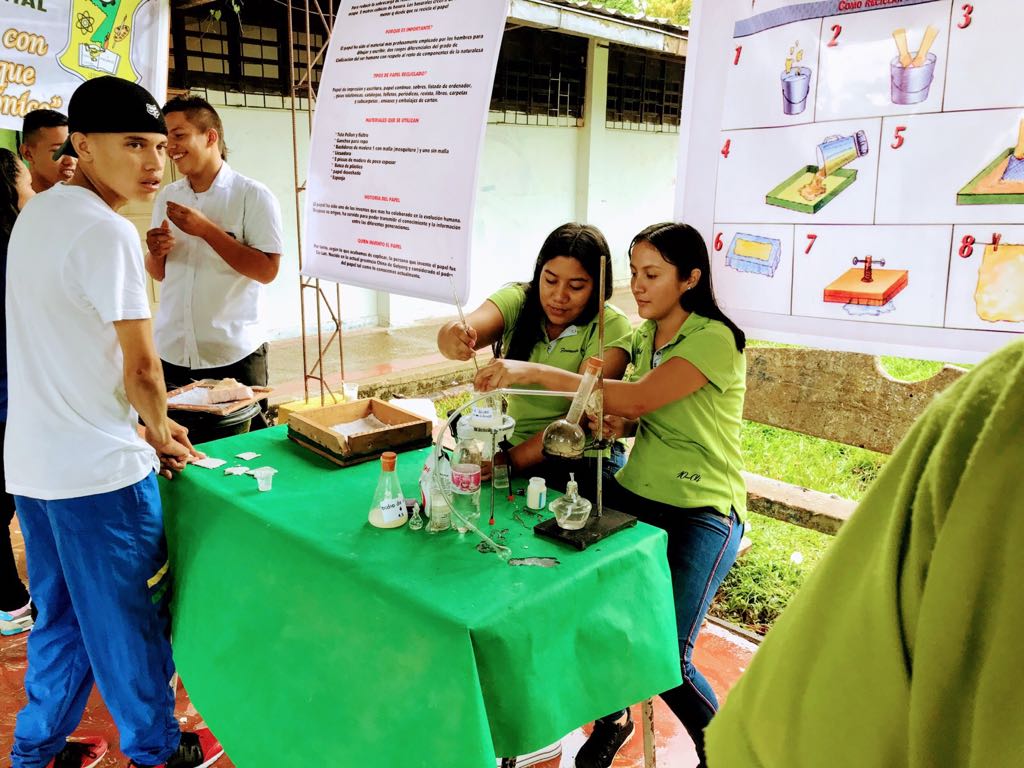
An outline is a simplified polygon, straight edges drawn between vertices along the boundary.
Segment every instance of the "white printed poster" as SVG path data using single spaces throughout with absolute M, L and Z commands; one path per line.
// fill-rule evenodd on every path
M 716 293 L 728 312 L 754 337 L 832 348 L 974 363 L 1024 332 L 1024 87 L 1019 58 L 1020 29 L 1024 29 L 1024 1 L 1004 0 L 965 3 L 961 0 L 703 0 L 694 10 L 687 77 L 677 217 L 698 226 L 710 246 Z
M 139 83 L 161 100 L 166 96 L 168 62 L 169 0 L 9 0 L 0 5 L 0 129 L 20 130 L 24 115 L 33 109 L 47 108 L 66 113 L 71 94 L 84 81 L 100 76 L 111 75 Z
M 507 14 L 508 0 L 343 0 L 320 84 L 311 148 L 305 211 L 304 275 L 408 296 L 452 302 L 454 281 L 460 303 L 468 295 L 471 236 L 479 160 L 499 47 Z

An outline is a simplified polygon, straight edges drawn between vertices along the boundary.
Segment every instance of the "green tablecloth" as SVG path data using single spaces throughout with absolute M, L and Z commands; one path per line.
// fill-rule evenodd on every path
M 206 444 L 207 454 L 241 465 L 234 455 L 245 450 L 263 454 L 247 464 L 277 468 L 270 493 L 259 493 L 254 478 L 191 467 L 175 481 L 161 483 L 174 584 L 174 658 L 191 697 L 237 765 L 247 768 L 306 766 L 409 768 L 486 768 L 496 755 L 514 755 L 546 745 L 587 721 L 665 690 L 681 682 L 664 532 L 641 524 L 581 553 L 541 539 L 512 519 L 512 505 L 499 500 L 496 529 L 510 528 L 508 543 L 515 556 L 556 556 L 562 563 L 556 568 L 514 567 L 477 551 L 475 535 L 375 529 L 367 523 L 367 510 L 379 472 L 379 461 L 343 470 L 289 441 L 281 427 Z M 399 454 L 398 469 L 406 496 L 412 496 L 427 450 Z M 482 493 L 485 525 L 489 489 Z

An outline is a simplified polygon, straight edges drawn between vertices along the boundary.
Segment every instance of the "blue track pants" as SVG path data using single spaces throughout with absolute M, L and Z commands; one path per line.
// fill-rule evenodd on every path
M 176 750 L 180 738 L 170 681 L 174 672 L 169 639 L 167 555 L 160 500 L 155 473 L 140 482 L 117 491 L 52 502 L 16 496 L 16 507 L 24 536 L 32 597 L 40 612 L 28 640 L 28 668 L 25 679 L 28 702 L 17 718 L 11 768 L 44 768 L 79 724 L 94 680 L 119 730 L 121 752 L 142 765 L 162 764 Z

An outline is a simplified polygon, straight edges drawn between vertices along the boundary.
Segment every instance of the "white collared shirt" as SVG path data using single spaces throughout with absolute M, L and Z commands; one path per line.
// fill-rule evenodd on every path
M 212 368 L 233 364 L 255 351 L 265 340 L 261 320 L 264 285 L 235 271 L 204 239 L 186 234 L 170 224 L 176 243 L 168 255 L 155 324 L 154 335 L 159 356 L 168 363 L 194 369 Z M 158 227 L 166 217 L 166 203 L 170 201 L 199 210 L 215 224 L 246 245 L 266 253 L 282 253 L 282 224 L 279 204 L 269 188 L 232 170 L 225 161 L 208 191 L 195 193 L 187 178 L 171 183 L 159 193 L 153 210 L 152 227 Z

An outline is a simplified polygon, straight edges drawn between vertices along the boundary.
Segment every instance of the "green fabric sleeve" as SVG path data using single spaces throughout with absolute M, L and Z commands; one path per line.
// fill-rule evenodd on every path
M 717 321 L 710 321 L 703 327 L 686 337 L 684 343 L 678 343 L 665 350 L 662 363 L 674 357 L 684 359 L 693 364 L 718 391 L 723 392 L 736 382 L 738 369 L 737 364 L 737 352 L 733 335 L 728 327 Z
M 621 349 L 631 355 L 632 347 L 632 328 L 628 317 L 616 307 L 606 303 L 605 320 L 605 347 Z M 597 339 L 594 340 L 596 354 Z
M 525 290 L 521 284 L 510 284 L 500 289 L 488 297 L 489 301 L 497 306 L 502 316 L 506 332 L 513 328 L 525 303 Z
M 800 768 L 874 766 L 983 768 L 1017 765 L 1024 726 L 1024 697 L 1020 684 L 1020 639 L 1024 634 L 1021 587 L 1024 582 L 1024 511 L 1020 499 L 1020 469 L 1024 460 L 1024 342 L 1014 342 L 941 394 L 910 431 L 802 589 L 779 619 L 706 733 L 710 768 L 777 766 Z

